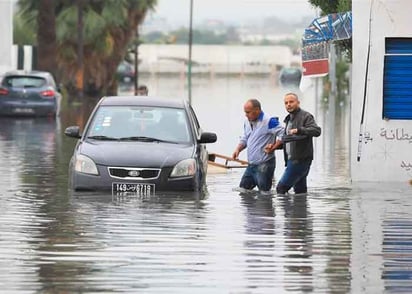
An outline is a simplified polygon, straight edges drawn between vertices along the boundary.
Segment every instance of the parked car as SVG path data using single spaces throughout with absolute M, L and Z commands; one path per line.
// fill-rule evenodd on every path
M 5 116 L 49 116 L 53 117 L 58 115 L 62 96 L 58 87 L 51 73 L 43 71 L 11 71 L 6 73 L 1 77 L 0 90 L 0 115 Z
M 302 75 L 302 71 L 300 68 L 296 67 L 285 67 L 281 69 L 279 76 L 279 81 L 281 86 L 288 86 L 299 87 Z
M 117 72 L 116 73 L 119 81 L 126 83 L 130 83 L 134 81 L 135 77 L 135 69 L 134 65 L 126 61 L 122 61 L 117 68 Z
M 78 138 L 69 167 L 69 187 L 75 191 L 111 191 L 115 193 L 131 192 L 144 195 L 162 191 L 203 191 L 207 173 L 208 154 L 205 143 L 214 143 L 217 138 L 215 133 L 204 132 L 200 126 L 194 110 L 186 101 L 144 96 L 113 96 L 101 98 L 92 112 L 81 135 L 80 126 L 72 126 L 65 129 L 65 134 L 70 137 Z

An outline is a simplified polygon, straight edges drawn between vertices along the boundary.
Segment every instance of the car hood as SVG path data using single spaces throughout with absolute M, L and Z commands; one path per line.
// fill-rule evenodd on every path
M 172 166 L 181 160 L 193 157 L 194 151 L 194 146 L 190 145 L 150 142 L 120 142 L 116 141 L 112 142 L 104 141 L 105 142 L 98 141 L 94 142 L 88 141 L 84 141 L 79 144 L 78 153 L 88 156 L 98 165 L 117 166 L 157 167 Z

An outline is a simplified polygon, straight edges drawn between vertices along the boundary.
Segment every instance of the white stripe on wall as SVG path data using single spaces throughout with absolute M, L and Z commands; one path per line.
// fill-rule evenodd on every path
M 33 47 L 31 46 L 26 45 L 23 47 L 24 51 L 24 70 L 28 71 L 32 70 Z
M 11 56 L 11 63 L 12 69 L 17 69 L 18 64 L 17 59 L 18 61 L 18 46 L 16 45 L 12 45 Z

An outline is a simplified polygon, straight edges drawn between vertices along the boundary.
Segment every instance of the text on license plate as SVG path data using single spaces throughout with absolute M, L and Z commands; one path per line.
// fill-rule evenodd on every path
M 155 193 L 155 186 L 154 184 L 134 183 L 112 183 L 112 192 L 115 193 L 131 193 L 143 196 L 147 196 L 154 195 Z
M 16 113 L 34 113 L 34 110 L 31 108 L 15 108 L 14 111 Z

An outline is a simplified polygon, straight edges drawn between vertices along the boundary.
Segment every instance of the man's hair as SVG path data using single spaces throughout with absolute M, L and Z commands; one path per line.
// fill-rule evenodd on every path
M 142 85 L 138 87 L 137 92 L 136 94 L 141 95 L 147 96 L 148 94 L 148 89 L 146 85 Z
M 299 102 L 299 98 L 297 94 L 293 92 L 288 92 L 290 93 L 287 93 L 283 96 L 285 97 L 289 95 L 294 96 Z
M 257 109 L 261 110 L 261 106 L 260 102 L 256 99 L 249 99 L 248 101 L 252 104 L 253 108 L 259 108 Z

